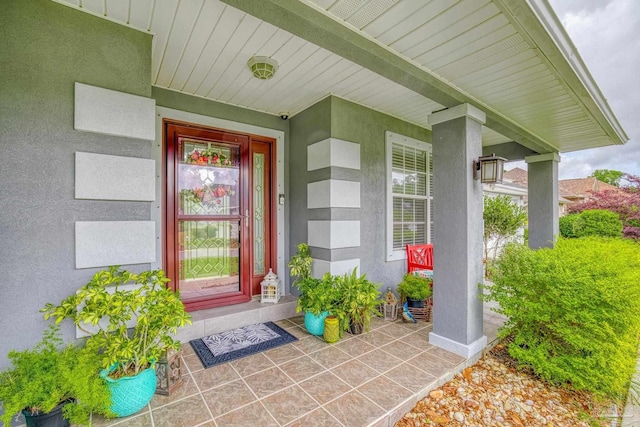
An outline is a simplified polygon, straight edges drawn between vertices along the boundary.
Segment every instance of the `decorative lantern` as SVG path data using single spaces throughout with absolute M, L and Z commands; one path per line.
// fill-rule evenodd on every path
M 261 283 L 261 303 L 269 302 L 274 303 L 278 303 L 280 296 L 280 279 L 278 279 L 277 275 L 272 272 L 271 268 L 266 276 L 265 274 L 263 281 Z
M 483 183 L 495 184 L 496 183 L 502 183 L 503 179 L 503 173 L 505 158 L 499 157 L 494 154 L 490 156 L 483 156 L 474 161 L 474 179 L 479 180 Z
M 169 395 L 177 388 L 183 384 L 181 359 L 182 351 L 177 351 L 170 349 L 156 363 L 157 388 L 155 393 L 165 395 Z
M 383 310 L 384 320 L 394 321 L 397 319 L 398 303 L 397 299 L 389 287 L 385 296 L 383 306 Z

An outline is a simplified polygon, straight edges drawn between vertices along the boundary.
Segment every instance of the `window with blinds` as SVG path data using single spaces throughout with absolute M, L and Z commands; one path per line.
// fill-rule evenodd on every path
M 405 257 L 405 245 L 410 244 L 431 243 L 433 230 L 431 217 L 433 186 L 433 167 L 431 145 L 427 143 L 392 133 L 387 131 L 387 260 L 401 259 Z

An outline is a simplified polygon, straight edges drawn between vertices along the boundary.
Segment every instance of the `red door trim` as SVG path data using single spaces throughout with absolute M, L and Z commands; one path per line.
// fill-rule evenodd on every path
M 169 170 L 174 178 L 176 171 L 175 156 L 169 156 L 168 151 L 178 136 L 183 135 L 193 139 L 215 139 L 220 142 L 239 143 L 241 148 L 241 180 L 245 185 L 246 191 L 242 191 L 242 206 L 247 206 L 250 210 L 252 206 L 250 160 L 250 145 L 252 141 L 262 142 L 270 144 L 271 156 L 270 167 L 271 205 L 269 222 L 266 226 L 269 231 L 270 243 L 267 269 L 272 268 L 277 274 L 277 213 L 276 174 L 276 140 L 272 138 L 236 132 L 168 119 L 163 119 L 163 144 L 162 179 L 163 198 L 162 203 L 162 225 L 165 232 L 165 241 L 163 245 L 163 267 L 172 280 L 169 284 L 175 291 L 178 287 L 177 274 L 176 238 L 178 234 L 175 212 L 177 212 L 174 181 L 169 179 Z M 187 312 L 251 301 L 252 256 L 243 256 L 241 260 L 241 291 L 211 298 L 190 299 L 184 302 Z M 241 244 L 246 254 L 252 253 L 253 249 L 252 237 L 241 224 Z

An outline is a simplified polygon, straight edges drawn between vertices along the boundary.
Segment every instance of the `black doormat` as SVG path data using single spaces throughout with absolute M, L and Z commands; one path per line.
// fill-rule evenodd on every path
M 279 346 L 296 341 L 298 339 L 272 322 L 255 324 L 208 336 L 190 341 L 192 347 L 206 368 L 264 351 Z

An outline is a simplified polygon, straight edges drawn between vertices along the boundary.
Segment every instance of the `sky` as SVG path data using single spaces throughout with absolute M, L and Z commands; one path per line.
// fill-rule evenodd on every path
M 628 142 L 622 146 L 613 146 L 562 154 L 559 169 L 560 179 L 588 177 L 597 169 L 612 169 L 640 176 L 640 0 L 548 0 L 561 21 L 591 74 L 629 138 Z M 506 163 L 506 170 L 515 167 L 525 167 L 523 162 Z

